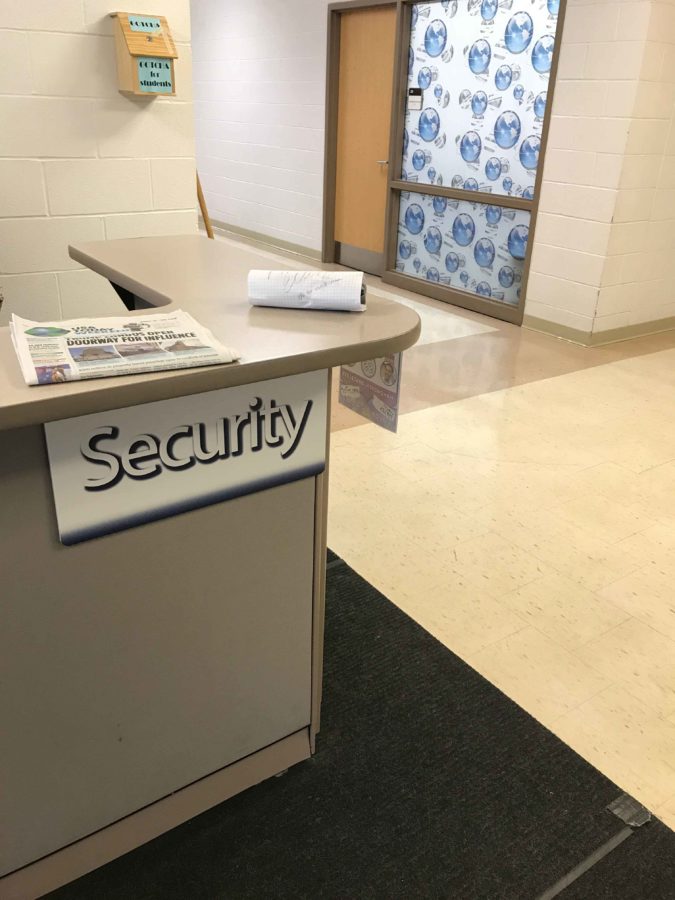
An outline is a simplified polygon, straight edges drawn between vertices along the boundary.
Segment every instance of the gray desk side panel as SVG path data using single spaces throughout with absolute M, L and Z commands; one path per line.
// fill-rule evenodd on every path
M 310 719 L 312 599 L 315 479 L 308 479 L 70 547 L 59 544 L 41 427 L 31 427 L 3 433 L 0 442 L 0 838 L 0 874 L 6 873 L 116 820 L 309 724 Z

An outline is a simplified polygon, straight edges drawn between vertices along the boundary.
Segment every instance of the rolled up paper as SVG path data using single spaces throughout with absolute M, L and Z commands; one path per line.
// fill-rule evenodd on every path
M 248 289 L 250 305 L 323 310 L 362 311 L 366 310 L 366 292 L 363 272 L 349 271 L 296 271 L 250 270 L 248 277 Z

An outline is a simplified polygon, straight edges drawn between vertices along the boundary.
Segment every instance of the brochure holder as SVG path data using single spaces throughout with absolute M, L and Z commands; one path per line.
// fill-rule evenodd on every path
M 119 91 L 124 94 L 148 97 L 161 96 L 175 96 L 174 61 L 178 56 L 166 17 L 123 12 L 112 13 L 116 52 Z

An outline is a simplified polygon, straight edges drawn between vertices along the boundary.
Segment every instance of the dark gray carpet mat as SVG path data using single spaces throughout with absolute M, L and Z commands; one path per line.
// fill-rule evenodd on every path
M 51 895 L 54 900 L 193 900 L 219 898 L 224 900 L 396 898 L 451 898 L 455 900 L 532 900 L 623 827 L 605 808 L 622 791 L 406 616 L 342 562 L 328 569 L 325 677 L 322 730 L 315 758 L 251 789 L 114 862 Z M 584 894 L 581 881 L 564 893 L 572 897 L 662 897 L 657 888 L 646 894 L 603 893 L 602 882 Z M 645 858 L 638 850 L 638 832 L 606 860 L 609 867 L 631 848 L 638 867 Z

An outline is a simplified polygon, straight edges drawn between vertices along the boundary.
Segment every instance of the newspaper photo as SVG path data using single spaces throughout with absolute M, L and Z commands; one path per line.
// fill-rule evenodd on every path
M 172 313 L 67 320 L 50 322 L 35 322 L 12 315 L 9 329 L 25 381 L 29 385 L 51 384 L 94 378 L 230 363 L 239 358 L 237 352 L 219 343 L 210 331 L 203 327 L 188 313 L 178 310 Z

